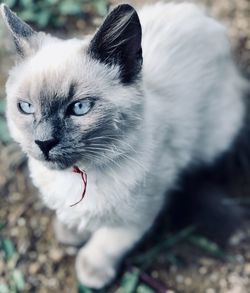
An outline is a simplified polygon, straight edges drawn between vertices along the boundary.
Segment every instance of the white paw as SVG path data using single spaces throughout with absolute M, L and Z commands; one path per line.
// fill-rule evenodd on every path
M 86 232 L 81 234 L 80 234 L 75 231 L 72 229 L 70 229 L 62 223 L 56 218 L 55 218 L 53 223 L 55 235 L 58 241 L 59 242 L 65 245 L 76 246 L 82 245 L 85 241 L 86 242 L 90 235 L 91 234 Z
M 79 252 L 76 259 L 76 271 L 77 277 L 80 282 L 88 287 L 96 289 L 100 289 L 109 284 L 114 278 L 116 274 L 116 270 L 112 265 L 108 258 L 101 256 L 101 258 L 96 255 L 87 254 L 87 250 L 85 251 L 83 247 Z

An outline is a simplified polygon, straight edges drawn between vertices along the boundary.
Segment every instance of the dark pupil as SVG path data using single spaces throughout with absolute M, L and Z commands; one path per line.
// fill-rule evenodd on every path
M 80 103 L 79 102 L 78 107 L 81 109 L 83 105 Z

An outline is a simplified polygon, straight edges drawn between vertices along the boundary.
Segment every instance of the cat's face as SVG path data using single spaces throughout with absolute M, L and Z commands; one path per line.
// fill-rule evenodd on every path
M 141 30 L 139 20 L 135 11 L 129 5 L 124 5 L 115 9 L 106 19 L 104 23 L 92 39 L 63 41 L 41 33 L 37 33 L 15 16 L 6 6 L 1 7 L 6 22 L 12 33 L 21 61 L 11 70 L 7 85 L 7 115 L 9 127 L 14 138 L 28 155 L 42 162 L 50 168 L 68 168 L 80 162 L 87 164 L 106 164 L 130 150 L 125 140 L 133 133 L 140 123 L 140 118 L 142 107 L 142 100 L 140 86 L 140 73 L 142 60 L 141 51 Z

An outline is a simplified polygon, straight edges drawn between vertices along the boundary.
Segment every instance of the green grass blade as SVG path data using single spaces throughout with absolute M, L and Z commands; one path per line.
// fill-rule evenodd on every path
M 6 221 L 5 221 L 1 219 L 0 220 L 0 230 L 2 230 L 6 225 Z
M 18 292 L 22 292 L 25 288 L 25 282 L 22 274 L 19 270 L 15 269 L 12 274 L 12 278 L 15 284 L 15 286 L 18 291 Z
M 0 115 L 4 115 L 6 107 L 6 100 L 1 100 L 0 98 Z
M 119 291 L 119 292 L 126 293 L 134 293 L 136 289 L 139 279 L 139 271 L 137 270 L 132 271 L 134 272 L 126 272 L 123 277 L 121 283 L 121 287 Z
M 1 285 L 0 283 L 0 293 L 10 293 L 9 289 L 7 285 L 2 283 Z
M 93 4 L 95 7 L 96 11 L 98 14 L 99 15 L 103 17 L 108 13 L 108 9 L 107 2 L 106 0 L 96 0 L 92 2 L 94 3 Z
M 89 288 L 85 286 L 84 285 L 79 283 L 78 286 L 78 293 L 94 293 L 94 291 L 93 291 Z
M 136 291 L 136 293 L 155 293 L 157 292 L 147 286 L 143 284 L 142 284 L 140 285 L 139 285 Z
M 215 257 L 221 258 L 224 259 L 228 257 L 226 253 L 215 243 L 202 236 L 192 235 L 188 238 L 188 240 L 189 242 L 205 251 L 211 255 Z
M 178 243 L 186 239 L 195 231 L 195 227 L 191 226 L 184 229 L 172 236 L 168 236 L 165 240 L 161 241 L 160 243 L 149 250 L 145 253 L 134 258 L 134 262 L 140 265 L 142 265 L 143 269 L 147 268 L 155 259 L 161 252 L 172 247 Z
M 5 142 L 3 143 L 7 143 L 11 141 L 11 140 L 7 126 L 6 121 L 5 119 L 0 116 L 0 141 Z
M 5 256 L 7 260 L 11 259 L 14 255 L 16 251 L 15 250 L 14 244 L 13 243 L 11 239 L 7 238 L 3 238 L 1 242 L 3 250 L 5 254 Z

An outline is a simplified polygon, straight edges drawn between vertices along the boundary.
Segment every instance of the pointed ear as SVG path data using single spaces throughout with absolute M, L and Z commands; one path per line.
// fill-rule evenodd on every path
M 142 66 L 141 31 L 141 27 L 138 15 L 134 8 L 127 4 L 123 4 L 115 8 L 106 18 L 102 25 L 96 33 L 91 42 L 88 51 L 92 57 L 108 65 L 118 65 L 120 68 L 120 77 L 122 82 L 126 84 L 133 82 L 137 78 Z
M 13 37 L 17 52 L 21 57 L 25 57 L 33 48 L 32 47 L 32 43 L 34 39 L 34 36 L 38 34 L 27 24 L 17 17 L 15 13 L 13 13 L 5 4 L 1 4 L 1 13 L 3 18 L 6 25 L 10 31 Z

